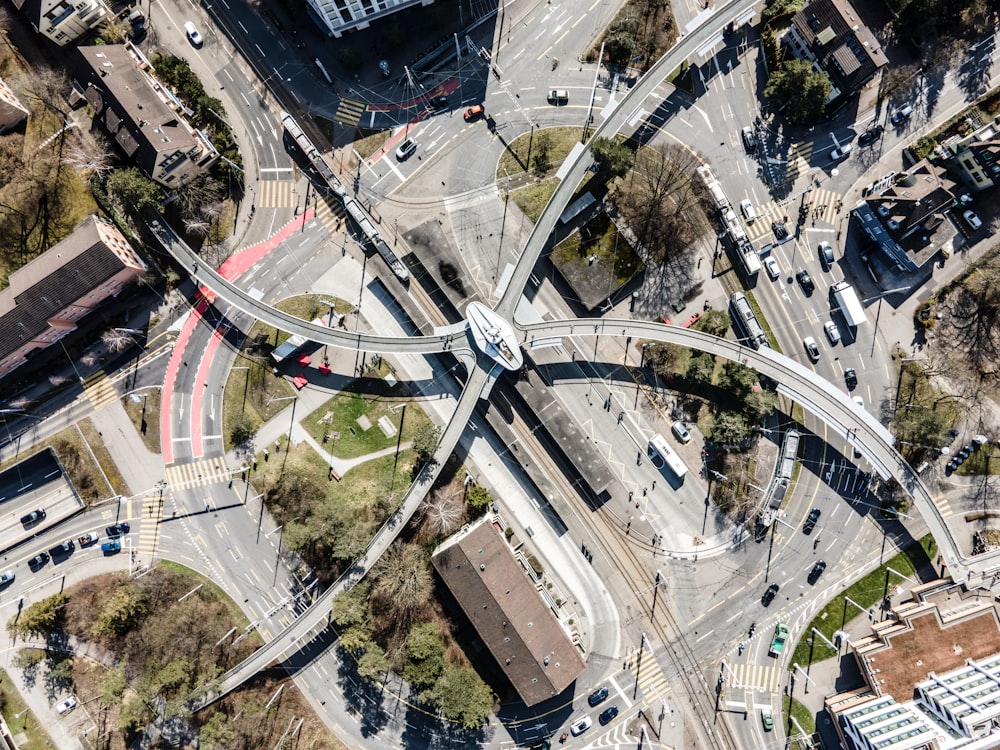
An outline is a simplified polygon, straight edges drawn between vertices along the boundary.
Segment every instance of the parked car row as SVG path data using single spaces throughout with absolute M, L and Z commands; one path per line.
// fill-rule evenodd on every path
M 77 544 L 83 549 L 95 545 L 100 538 L 97 532 L 89 532 L 73 540 L 66 540 L 56 545 L 47 551 L 41 551 L 26 561 L 31 571 L 36 572 L 47 564 L 52 558 L 58 560 L 67 558 L 75 552 Z M 106 532 L 109 540 L 100 545 L 101 551 L 105 556 L 116 554 L 122 549 L 120 539 L 130 531 L 130 526 L 126 521 L 107 527 Z M 14 581 L 15 573 L 9 570 L 0 574 L 0 588 L 5 587 Z M 25 521 L 31 514 L 21 519 L 25 526 L 32 522 Z M 33 515 L 40 512 L 44 518 L 44 510 L 32 511 Z

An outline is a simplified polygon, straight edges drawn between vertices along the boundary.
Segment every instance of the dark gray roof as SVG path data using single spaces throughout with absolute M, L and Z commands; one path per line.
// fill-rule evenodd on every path
M 793 24 L 830 77 L 835 86 L 842 91 L 855 91 L 875 74 L 879 68 L 887 64 L 887 57 L 878 40 L 860 17 L 856 9 L 846 0 L 811 0 L 793 18 Z

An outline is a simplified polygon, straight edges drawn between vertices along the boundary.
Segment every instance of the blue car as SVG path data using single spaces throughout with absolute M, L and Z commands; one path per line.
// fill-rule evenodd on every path
M 121 551 L 121 546 L 120 542 L 116 541 L 108 541 L 101 545 L 102 552 L 106 555 L 112 555 L 117 553 Z
M 599 717 L 599 721 L 602 726 L 607 724 L 617 717 L 619 710 L 617 706 L 611 706 L 601 713 Z

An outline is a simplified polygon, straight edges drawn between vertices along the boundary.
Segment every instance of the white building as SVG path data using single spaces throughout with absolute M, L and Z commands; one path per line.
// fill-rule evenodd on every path
M 109 12 L 104 3 L 99 0 L 79 0 L 74 2 L 69 0 L 12 0 L 14 6 L 24 13 L 33 27 L 41 34 L 60 46 L 70 44 L 98 26 Z
M 367 28 L 371 21 L 415 5 L 428 5 L 434 0 L 308 0 L 309 8 L 318 19 L 321 26 L 329 36 L 341 37 L 345 32 Z

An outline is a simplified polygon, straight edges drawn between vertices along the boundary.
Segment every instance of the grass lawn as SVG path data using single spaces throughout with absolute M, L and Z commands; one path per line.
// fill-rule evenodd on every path
M 992 445 L 988 444 L 980 447 L 976 451 L 972 452 L 962 465 L 953 473 L 962 475 L 981 476 L 988 473 L 992 475 L 1000 474 L 1000 456 L 990 459 L 993 449 Z M 956 443 L 952 449 L 954 453 L 960 451 L 964 445 Z
M 783 696 L 783 716 L 787 717 L 790 711 L 792 716 L 804 732 L 808 735 L 814 734 L 816 730 L 815 718 L 812 712 L 804 705 L 797 700 L 789 696 Z M 797 734 L 797 730 L 794 730 L 794 724 L 792 733 Z
M 609 282 L 613 291 L 625 283 L 643 268 L 642 260 L 634 252 L 627 239 L 620 234 L 615 225 L 606 214 L 601 213 L 582 228 L 563 240 L 551 253 L 552 260 L 574 287 L 586 277 L 592 277 L 599 270 L 603 281 L 597 294 L 598 298 L 606 296 Z M 595 258 L 593 263 L 588 262 L 591 257 Z
M 932 536 L 927 535 L 893 557 L 880 567 L 874 570 L 834 597 L 813 619 L 811 623 L 803 630 L 790 662 L 803 666 L 835 656 L 837 652 L 817 637 L 812 644 L 812 629 L 816 629 L 832 642 L 834 632 L 842 628 L 845 622 L 862 613 L 854 605 L 847 601 L 848 598 L 866 609 L 882 601 L 885 588 L 887 569 L 890 568 L 914 579 L 917 570 L 937 557 L 937 546 Z M 897 576 L 889 572 L 889 587 L 900 582 Z M 901 582 L 906 586 L 910 582 Z
M 81 432 L 99 464 L 101 469 L 110 483 L 114 493 L 121 495 L 128 496 L 132 494 L 130 489 L 120 473 L 115 462 L 91 420 L 87 417 L 78 423 Z
M 199 573 L 181 564 L 161 559 L 156 562 L 157 566 L 165 568 L 177 577 L 188 580 L 193 588 L 197 586 L 214 593 L 216 599 L 225 604 L 235 625 L 243 630 L 251 623 L 235 601 L 212 581 Z M 263 644 L 263 640 L 255 630 L 247 636 L 254 649 Z
M 160 430 L 159 426 L 161 387 L 154 387 L 135 394 L 140 397 L 138 401 L 133 401 L 131 394 L 122 399 L 123 405 L 137 431 L 140 435 L 146 448 L 153 453 L 160 453 Z
M 0 464 L 0 472 L 46 448 L 52 447 L 86 506 L 110 497 L 114 493 L 112 489 L 104 480 L 97 465 L 87 451 L 80 433 L 72 426 L 34 445 L 31 450 L 22 451 L 15 457 Z
M 301 422 L 312 437 L 322 444 L 324 434 L 331 433 L 331 440 L 324 446 L 339 458 L 354 458 L 396 446 L 398 435 L 387 437 L 378 425 L 378 419 L 387 416 L 398 431 L 403 406 L 407 406 L 403 426 L 402 442 L 412 440 L 415 430 L 431 421 L 418 405 L 405 397 L 371 397 L 360 394 L 346 392 L 335 395 Z M 356 420 L 365 415 L 372 425 L 364 431 Z M 339 432 L 339 437 L 332 435 Z
M 15 736 L 24 733 L 26 740 L 17 745 L 22 750 L 40 750 L 44 748 L 55 748 L 56 746 L 32 712 L 27 709 L 27 705 L 23 702 L 17 690 L 13 688 L 4 670 L 0 669 L 0 709 L 6 721 L 11 732 Z
M 532 161 L 539 154 L 538 146 L 540 138 L 548 138 L 548 169 L 538 176 L 545 177 L 554 172 L 567 156 L 575 144 L 580 143 L 581 129 L 576 127 L 555 127 L 557 128 L 536 129 L 534 133 L 522 134 L 509 144 L 499 160 L 496 173 L 498 183 L 502 185 L 506 177 L 513 177 L 530 171 L 526 168 L 530 141 Z
M 551 178 L 542 182 L 510 191 L 510 197 L 534 225 L 558 185 L 558 180 Z
M 766 335 L 771 348 L 778 353 L 782 352 L 781 348 L 767 320 L 755 298 L 751 290 L 746 290 L 745 294 L 751 307 Z
M 367 159 L 377 152 L 389 139 L 392 134 L 390 130 L 385 130 L 372 133 L 366 136 L 360 138 L 354 142 L 354 148 L 362 157 Z

